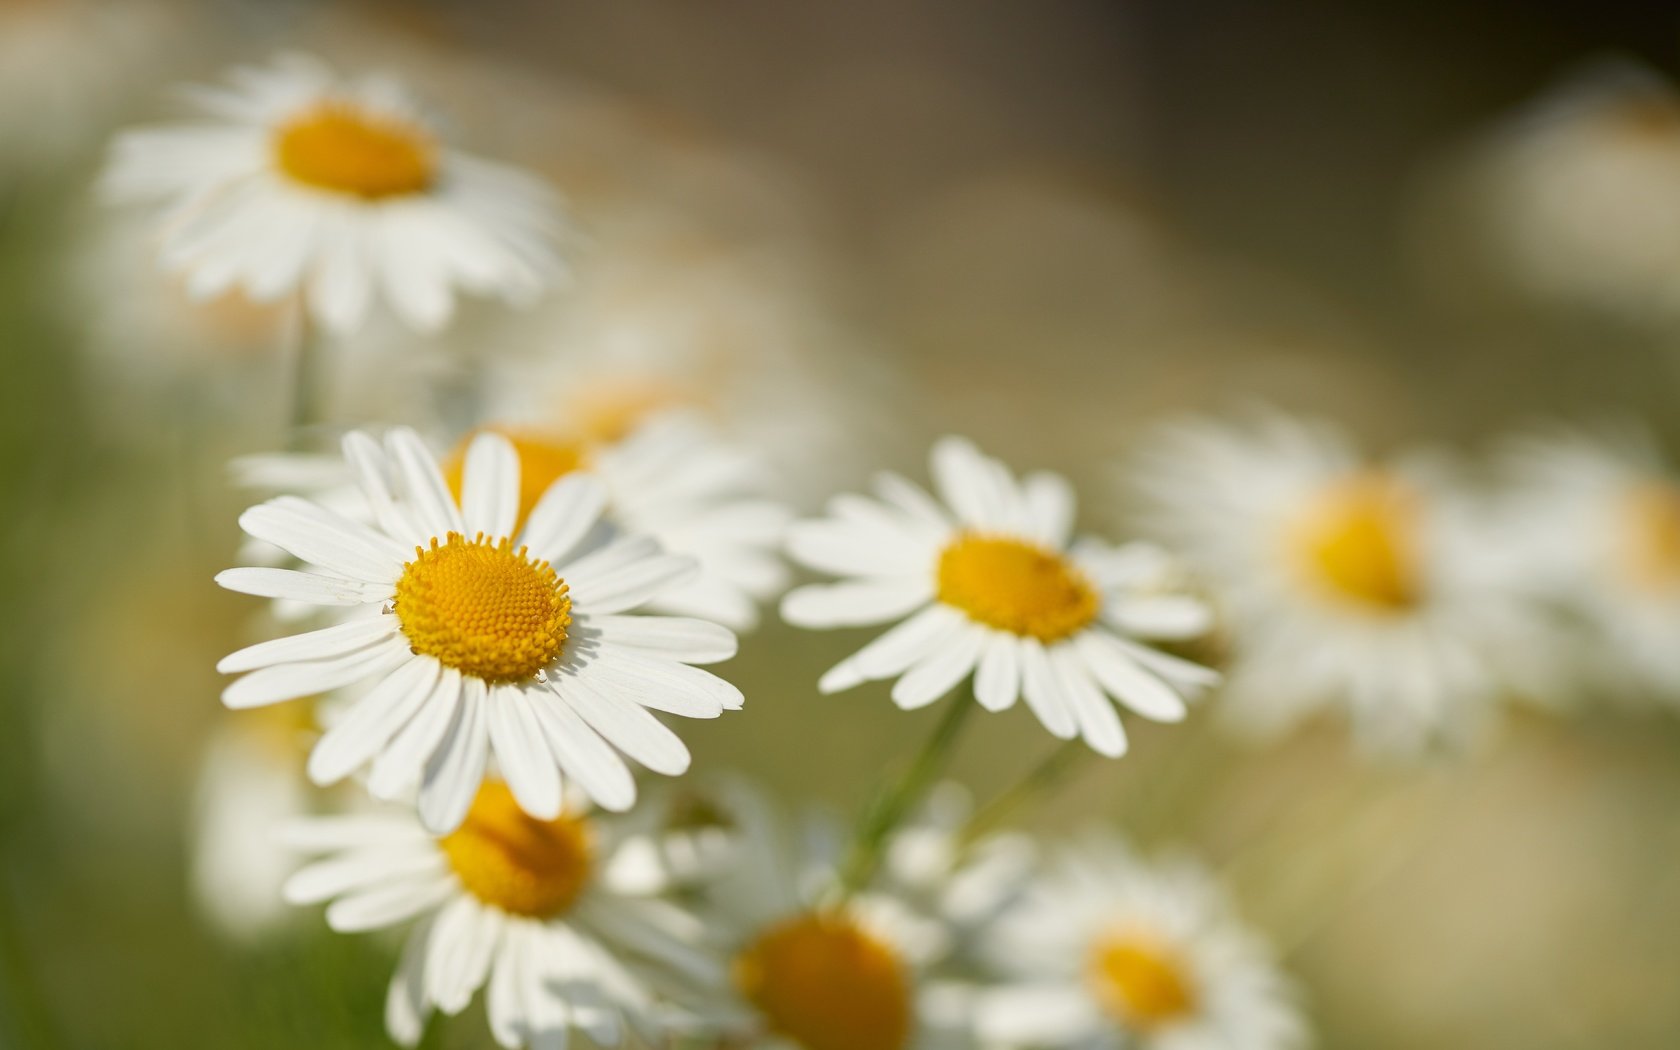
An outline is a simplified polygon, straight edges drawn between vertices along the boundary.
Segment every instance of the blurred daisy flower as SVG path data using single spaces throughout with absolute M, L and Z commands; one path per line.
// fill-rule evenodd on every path
M 878 474 L 873 498 L 845 494 L 831 501 L 828 518 L 798 523 L 790 531 L 788 549 L 797 562 L 844 580 L 797 588 L 785 597 L 781 612 L 790 623 L 816 629 L 902 621 L 822 676 L 818 687 L 827 694 L 869 681 L 896 677 L 891 698 L 905 710 L 930 704 L 973 675 L 975 699 L 989 711 L 1004 710 L 1022 696 L 1045 728 L 1059 738 L 1081 737 L 1102 755 L 1118 756 L 1126 751 L 1127 739 L 1110 697 L 1147 718 L 1174 722 L 1186 716 L 1185 699 L 1217 681 L 1214 672 L 1140 644 L 1136 638 L 1183 639 L 1203 634 L 1212 619 L 1206 605 L 1180 590 L 1176 567 L 1160 549 L 1138 543 L 1115 548 L 1091 539 L 1070 545 L 1075 506 L 1068 482 L 1047 472 L 1016 480 L 1006 467 L 962 439 L 945 438 L 932 449 L 932 473 L 943 504 L 898 474 Z
M 1382 465 L 1363 460 L 1346 437 L 1334 429 L 1270 413 L 1246 422 L 1189 421 L 1164 428 L 1139 457 L 1129 480 L 1143 500 L 1144 524 L 1202 572 L 1221 598 L 1233 649 L 1223 698 L 1228 712 L 1254 729 L 1279 729 L 1318 709 L 1346 710 L 1363 745 L 1378 750 L 1409 752 L 1436 738 L 1463 740 L 1481 726 L 1498 701 L 1512 693 L 1542 700 L 1552 686 L 1535 652 L 1545 652 L 1546 625 L 1491 534 L 1487 509 L 1454 484 L 1436 463 L 1419 460 Z
M 1068 849 L 992 932 L 988 953 L 1006 983 L 979 994 L 973 1022 L 983 1045 L 997 1048 L 1075 1046 L 1092 1050 L 1135 1046 L 1144 1050 L 1282 1050 L 1309 1042 L 1290 983 L 1279 971 L 1267 947 L 1234 918 L 1222 892 L 1206 872 L 1189 861 L 1141 863 L 1117 840 L 1102 837 Z
M 376 76 L 349 81 L 308 56 L 288 56 L 261 67 L 239 67 L 224 86 L 187 88 L 198 117 L 190 124 L 127 131 L 116 138 L 104 185 L 113 199 L 162 204 L 162 261 L 166 268 L 183 273 L 189 294 L 210 300 L 238 287 L 253 301 L 268 302 L 301 292 L 312 316 L 331 331 L 346 333 L 361 327 L 377 294 L 409 325 L 424 332 L 441 328 L 453 314 L 455 289 L 527 304 L 553 283 L 561 271 L 556 245 L 562 222 L 551 191 L 532 176 L 451 150 L 441 142 L 431 121 L 400 85 Z
M 708 907 L 704 914 L 711 937 L 727 953 L 735 1002 L 711 1009 L 725 1029 L 737 1033 L 727 1045 L 766 1050 L 900 1050 L 948 1045 L 956 1033 L 943 1029 L 930 1011 L 928 969 L 950 949 L 950 938 L 940 918 L 920 911 L 895 895 L 886 880 L 842 901 L 836 895 L 843 840 L 835 825 L 817 818 L 789 823 L 764 794 L 738 781 L 719 792 L 718 801 L 733 827 L 732 859 L 727 868 L 698 887 Z
M 225 673 L 245 673 L 222 694 L 229 707 L 245 708 L 377 682 L 319 741 L 308 763 L 316 783 L 332 783 L 371 761 L 370 789 L 377 797 L 394 798 L 420 779 L 419 808 L 426 827 L 442 835 L 464 820 L 493 750 L 514 795 L 533 816 L 549 819 L 561 811 L 561 769 L 602 807 L 623 810 L 635 799 L 635 783 L 619 751 L 655 771 L 676 775 L 689 765 L 688 749 L 647 708 L 706 718 L 741 706 L 741 693 L 723 680 L 691 666 L 732 657 L 736 638 L 720 625 L 677 617 L 626 616 L 694 572 L 692 559 L 666 554 L 647 536 L 622 536 L 600 543 L 598 526 L 607 495 L 598 478 L 569 474 L 548 489 L 520 524 L 520 456 L 506 438 L 486 433 L 475 438 L 464 458 L 459 506 L 426 446 L 412 430 L 393 429 L 382 445 L 358 431 L 344 438 L 344 458 L 354 467 L 371 526 L 297 497 L 279 497 L 248 510 L 239 521 L 247 533 L 298 558 L 305 569 L 257 567 L 226 570 L 216 580 L 229 590 L 342 610 L 342 623 L 241 649 L 217 665 Z
M 1680 480 L 1647 432 L 1629 427 L 1595 433 L 1558 431 L 1510 440 L 1502 459 L 1509 485 L 1506 507 L 1512 545 L 1523 553 L 1524 569 L 1539 591 L 1583 619 L 1589 633 L 1586 648 L 1601 678 L 1672 700 L 1680 693 L 1680 552 Z
M 491 779 L 479 786 L 463 824 L 443 838 L 434 838 L 406 812 L 312 818 L 285 828 L 284 839 L 298 849 L 325 855 L 288 879 L 284 895 L 295 905 L 328 901 L 326 922 L 340 933 L 380 929 L 415 919 L 388 993 L 385 1018 L 390 1037 L 405 1046 L 418 1044 L 431 1011 L 458 1015 L 483 987 L 489 1027 L 502 1047 L 564 1048 L 575 1029 L 601 1046 L 617 1046 L 631 1033 L 650 1041 L 660 1037 L 671 1020 L 664 990 L 683 985 L 719 986 L 723 977 L 715 961 L 696 946 L 701 932 L 693 918 L 670 902 L 620 885 L 639 881 L 634 872 L 620 874 L 615 823 L 574 804 L 546 820 L 528 815 L 505 783 Z

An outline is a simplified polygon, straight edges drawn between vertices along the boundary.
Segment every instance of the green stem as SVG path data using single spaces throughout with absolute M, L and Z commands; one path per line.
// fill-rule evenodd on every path
M 843 896 L 849 896 L 867 884 L 879 866 L 887 840 L 909 812 L 922 800 L 945 765 L 969 713 L 978 703 L 971 697 L 959 697 L 948 701 L 943 717 L 898 781 L 877 795 L 860 820 L 852 847 L 841 870 L 840 888 Z
M 288 443 L 294 450 L 307 448 L 311 430 L 322 420 L 321 389 L 321 366 L 319 341 L 310 318 L 306 301 L 300 293 L 297 302 L 295 326 L 292 333 L 292 355 L 293 383 Z
M 959 843 L 964 847 L 969 846 L 1000 825 L 1018 809 L 1051 793 L 1074 771 L 1090 750 L 1079 738 L 1062 742 L 1018 781 L 976 812 L 959 832 Z

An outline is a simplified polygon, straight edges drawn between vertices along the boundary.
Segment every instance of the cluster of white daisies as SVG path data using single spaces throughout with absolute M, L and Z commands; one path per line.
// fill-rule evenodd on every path
M 229 708 L 308 707 L 310 781 L 345 785 L 343 812 L 258 827 L 261 811 L 299 809 L 292 786 L 204 800 L 210 838 L 248 843 L 274 834 L 311 861 L 284 879 L 286 901 L 318 905 L 341 932 L 409 925 L 385 1011 L 392 1038 L 414 1044 L 431 1012 L 460 1013 L 482 990 L 491 1033 L 502 1046 L 563 1047 L 576 1031 L 600 1046 L 634 1044 L 856 1050 L 1042 1047 L 1283 1048 L 1307 1038 L 1290 986 L 1207 874 L 1188 861 L 1146 862 L 1104 834 L 1055 848 L 984 830 L 953 788 L 927 789 L 966 712 L 1025 706 L 1050 735 L 1116 758 L 1128 749 L 1123 713 L 1174 723 L 1209 689 L 1252 724 L 1281 725 L 1314 708 L 1344 708 L 1359 736 L 1382 748 L 1414 748 L 1473 730 L 1503 697 L 1554 695 L 1562 673 L 1536 658 L 1590 632 L 1613 663 L 1664 687 L 1680 684 L 1680 660 L 1664 642 L 1680 619 L 1680 494 L 1647 450 L 1576 439 L 1524 443 L 1508 456 L 1514 484 L 1493 500 L 1431 461 L 1366 463 L 1335 433 L 1279 417 L 1168 428 L 1128 472 L 1149 541 L 1110 544 L 1075 532 L 1075 493 L 1057 474 L 1017 475 L 961 438 L 933 445 L 929 487 L 890 471 L 803 522 L 770 497 L 760 461 L 708 421 L 653 397 L 564 418 L 506 412 L 491 399 L 465 437 L 446 450 L 409 427 L 349 431 L 337 456 L 276 456 L 246 466 L 277 493 L 240 516 L 250 565 L 220 574 L 222 587 L 270 600 L 273 619 L 295 631 L 226 656 Z M 381 301 L 404 323 L 428 331 L 450 320 L 456 290 L 526 302 L 561 275 L 557 202 L 533 178 L 450 150 L 412 98 L 386 79 L 344 80 L 312 59 L 292 58 L 190 92 L 196 122 L 122 136 L 107 178 L 113 194 L 163 204 L 162 258 L 194 295 L 296 301 L 329 333 L 354 333 Z M 945 706 L 922 762 L 849 835 L 817 820 L 791 826 L 757 790 L 712 776 L 638 791 L 640 771 L 677 778 L 690 768 L 689 749 L 660 715 L 713 719 L 743 708 L 742 692 L 713 671 L 779 593 L 781 617 L 801 628 L 885 628 L 814 681 L 823 693 L 885 680 L 898 707 Z M 784 557 L 829 581 L 788 587 Z M 1193 658 L 1220 653 L 1227 680 Z

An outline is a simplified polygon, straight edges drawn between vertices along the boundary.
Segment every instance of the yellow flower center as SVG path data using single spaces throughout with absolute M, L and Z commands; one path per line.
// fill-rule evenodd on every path
M 437 176 L 436 147 L 430 135 L 420 127 L 389 116 L 370 113 L 345 101 L 323 102 L 279 127 L 274 144 L 276 161 L 281 171 L 296 181 L 317 188 L 353 195 L 370 201 L 421 193 L 429 189 Z
M 546 562 L 529 558 L 526 548 L 513 548 L 511 540 L 488 541 L 481 534 L 471 541 L 452 531 L 441 546 L 435 538 L 408 563 L 396 585 L 395 610 L 411 648 L 460 671 L 495 683 L 528 680 L 558 656 L 566 639 L 571 606 L 567 585 Z
M 1635 583 L 1658 591 L 1680 585 L 1680 486 L 1654 481 L 1637 486 L 1626 495 L 1625 514 L 1629 543 L 1625 569 Z
M 770 1029 L 808 1050 L 899 1050 L 908 1043 L 911 1027 L 911 996 L 909 974 L 895 951 L 842 915 L 807 913 L 781 922 L 769 928 L 734 959 L 732 978 L 741 995 L 760 1011 Z
M 1050 643 L 1075 634 L 1094 620 L 1099 612 L 1099 594 L 1084 574 L 1060 554 L 1014 538 L 963 532 L 941 553 L 937 574 L 938 598 L 982 624 L 1004 631 Z
M 1087 976 L 1098 1000 L 1111 1016 L 1132 1028 L 1147 1031 L 1191 1013 L 1196 1006 L 1196 992 L 1181 961 L 1152 938 L 1139 936 L 1133 933 L 1120 933 L 1099 938 L 1091 952 Z
M 439 841 L 449 863 L 467 890 L 484 903 L 516 915 L 540 919 L 553 917 L 569 909 L 588 884 L 593 868 L 593 846 L 590 826 L 581 818 L 563 815 L 553 820 L 539 820 L 525 814 L 504 782 L 489 780 L 482 785 L 461 827 Z
M 515 533 L 521 528 L 539 500 L 558 479 L 586 465 L 589 447 L 582 441 L 570 440 L 535 430 L 493 426 L 484 429 L 506 438 L 515 448 L 520 465 L 520 491 Z M 446 483 L 458 503 L 462 498 L 465 454 L 476 432 L 466 436 L 443 462 L 442 469 Z
M 1310 584 L 1335 597 L 1377 612 L 1398 612 L 1415 606 L 1421 599 L 1422 584 L 1416 540 L 1418 506 L 1414 492 L 1396 480 L 1379 474 L 1365 474 L 1343 480 L 1317 496 L 1293 523 L 1289 537 L 1298 562 Z

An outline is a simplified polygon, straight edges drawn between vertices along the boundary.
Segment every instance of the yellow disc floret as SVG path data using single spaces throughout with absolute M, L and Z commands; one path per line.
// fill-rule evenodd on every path
M 1180 958 L 1153 938 L 1130 932 L 1121 932 L 1098 938 L 1088 960 L 1087 977 L 1098 1001 L 1111 1016 L 1132 1028 L 1147 1031 L 1190 1014 L 1195 1008 L 1197 992 Z
M 1096 618 L 1100 605 L 1098 592 L 1084 574 L 1061 554 L 1015 538 L 964 531 L 944 550 L 939 561 L 937 577 L 939 599 L 987 626 L 1049 643 L 1076 634 Z
M 1636 486 L 1627 494 L 1625 518 L 1627 525 L 1628 555 L 1625 559 L 1626 571 L 1634 584 L 1654 590 L 1665 590 L 1680 585 L 1680 486 L 1655 481 Z
M 1416 532 L 1418 510 L 1415 492 L 1396 480 L 1380 474 L 1364 474 L 1335 483 L 1311 502 L 1293 522 L 1289 534 L 1294 556 L 1310 584 L 1334 597 L 1376 612 L 1399 612 L 1417 605 L 1422 595 L 1422 579 Z
M 912 1016 L 910 978 L 897 952 L 843 915 L 807 913 L 783 921 L 769 928 L 736 957 L 731 972 L 736 988 L 762 1015 L 768 1028 L 808 1050 L 901 1050 L 909 1041 Z
M 353 195 L 370 201 L 422 193 L 429 189 L 436 178 L 436 146 L 425 129 L 393 117 L 369 112 L 346 101 L 329 101 L 317 105 L 279 127 L 274 142 L 275 159 L 281 171 L 297 182 L 317 188 Z
M 451 532 L 441 546 L 434 537 L 429 548 L 416 548 L 417 557 L 406 565 L 396 585 L 395 610 L 411 648 L 463 673 L 494 682 L 529 680 L 558 656 L 567 637 L 571 605 L 567 585 L 545 561 L 531 559 L 525 547 L 515 549 L 510 540 L 487 541 L 482 534 L 472 540 Z
M 588 446 L 582 441 L 571 440 L 534 430 L 491 426 L 490 431 L 507 439 L 515 447 L 520 467 L 520 492 L 516 531 L 521 528 L 539 500 L 557 480 L 583 467 L 588 457 Z M 477 432 L 464 439 L 442 464 L 445 481 L 459 504 L 462 494 L 466 451 Z
M 587 885 L 593 869 L 593 845 L 590 827 L 583 819 L 566 815 L 553 820 L 540 820 L 525 814 L 505 784 L 494 780 L 483 783 L 462 825 L 439 843 L 462 886 L 482 902 L 516 915 L 540 919 L 550 918 L 569 910 Z

